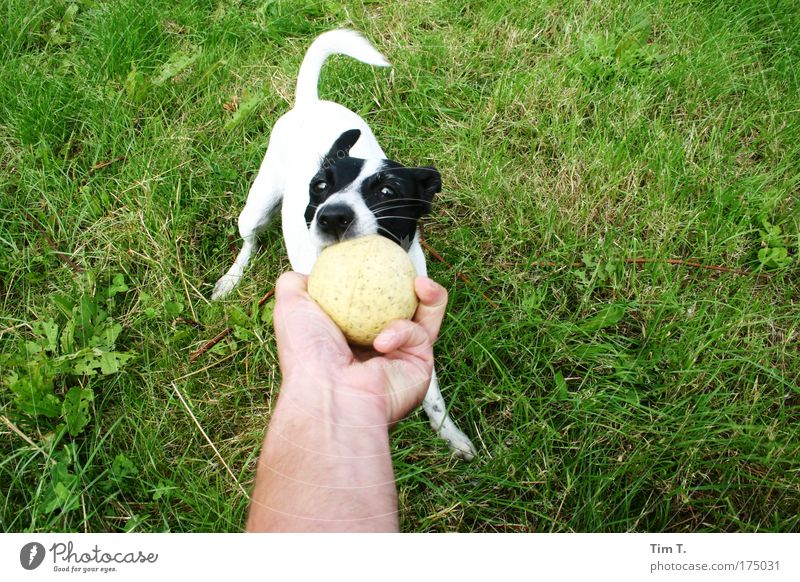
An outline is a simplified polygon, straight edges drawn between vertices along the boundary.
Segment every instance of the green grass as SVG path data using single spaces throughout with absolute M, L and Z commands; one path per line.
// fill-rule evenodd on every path
M 4 0 L 0 5 L 0 337 L 3 385 L 0 400 L 0 529 L 7 531 L 234 531 L 241 530 L 248 502 L 178 398 L 179 391 L 243 488 L 251 488 L 257 456 L 279 380 L 269 309 L 249 311 L 288 266 L 278 226 L 269 229 L 235 297 L 219 305 L 208 301 L 212 284 L 228 267 L 238 247 L 235 221 L 265 150 L 272 124 L 289 106 L 301 57 L 317 33 L 343 25 L 363 31 L 395 65 L 391 74 L 337 56 L 323 70 L 321 93 L 364 115 L 390 156 L 408 164 L 436 164 L 445 187 L 424 227 L 425 238 L 450 264 L 429 261 L 431 275 L 450 289 L 451 303 L 438 349 L 439 376 L 453 416 L 481 450 L 472 464 L 454 461 L 418 412 L 399 425 L 392 438 L 404 531 L 796 531 L 800 528 L 800 287 L 798 280 L 800 153 L 800 20 L 791 2 L 767 1 L 555 2 L 364 2 L 56 1 Z M 663 263 L 631 264 L 633 258 L 684 259 L 751 272 L 745 275 Z M 236 332 L 194 363 L 188 355 L 230 324 Z M 50 244 L 84 270 L 77 273 Z

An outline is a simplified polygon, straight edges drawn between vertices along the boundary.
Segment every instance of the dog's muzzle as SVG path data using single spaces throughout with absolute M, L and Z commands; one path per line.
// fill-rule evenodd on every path
M 319 210 L 316 217 L 317 227 L 321 232 L 337 240 L 343 240 L 345 233 L 354 225 L 356 218 L 355 213 L 351 207 L 345 204 L 332 204 L 323 207 Z

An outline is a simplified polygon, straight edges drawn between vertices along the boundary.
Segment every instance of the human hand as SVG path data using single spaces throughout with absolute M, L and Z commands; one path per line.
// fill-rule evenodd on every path
M 298 390 L 300 399 L 307 405 L 315 399 L 322 401 L 325 397 L 314 390 L 331 390 L 333 395 L 358 399 L 360 403 L 375 411 L 390 424 L 396 423 L 421 403 L 430 382 L 433 366 L 433 344 L 436 340 L 447 304 L 447 291 L 427 277 L 416 277 L 415 290 L 420 302 L 412 321 L 398 320 L 389 324 L 374 341 L 372 349 L 351 348 L 336 325 L 307 293 L 307 277 L 290 271 L 281 276 L 277 283 L 274 321 L 284 388 Z

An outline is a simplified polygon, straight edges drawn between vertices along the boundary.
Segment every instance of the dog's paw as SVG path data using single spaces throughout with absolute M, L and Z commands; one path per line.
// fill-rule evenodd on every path
M 462 432 L 454 426 L 440 432 L 440 437 L 448 443 L 453 454 L 460 459 L 467 461 L 472 461 L 477 455 L 477 450 L 468 437 Z
M 241 277 L 239 276 L 229 274 L 225 274 L 217 281 L 212 292 L 211 297 L 212 300 L 218 300 L 223 298 L 231 292 L 237 285 Z

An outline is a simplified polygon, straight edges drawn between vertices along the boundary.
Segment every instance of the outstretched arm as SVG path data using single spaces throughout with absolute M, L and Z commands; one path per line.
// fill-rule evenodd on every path
M 277 283 L 274 320 L 283 381 L 262 450 L 247 525 L 247 531 L 398 531 L 397 496 L 390 454 L 388 428 L 418 406 L 426 393 L 433 367 L 433 349 L 447 302 L 447 292 L 428 278 L 417 278 L 416 290 L 420 303 L 413 321 L 394 321 L 373 343 L 374 350 L 354 353 L 337 327 L 307 294 L 305 277 L 288 272 Z

